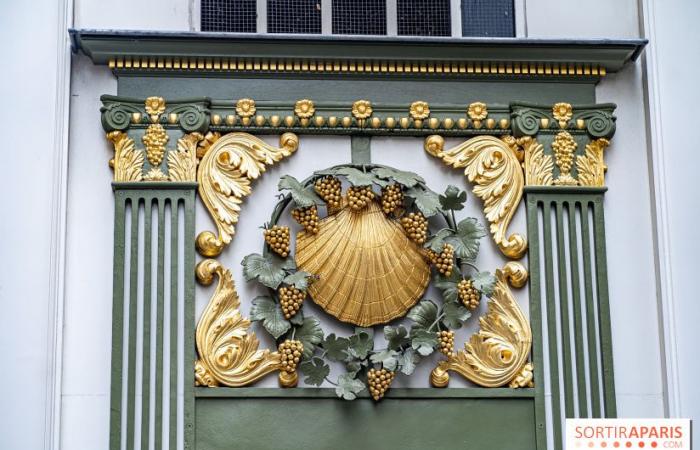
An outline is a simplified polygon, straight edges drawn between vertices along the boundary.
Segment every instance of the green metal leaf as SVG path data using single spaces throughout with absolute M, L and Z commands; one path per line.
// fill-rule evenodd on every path
M 297 179 L 290 175 L 284 175 L 280 180 L 278 184 L 278 188 L 280 191 L 287 190 L 290 192 L 295 203 L 300 207 L 307 207 L 323 203 L 320 198 L 311 187 L 304 187 Z
M 427 329 L 436 321 L 438 309 L 435 303 L 429 300 L 422 300 L 408 312 L 407 317 L 415 322 L 418 327 L 425 329 Z
M 379 167 L 372 170 L 372 171 L 378 178 L 393 181 L 406 187 L 410 188 L 419 183 L 425 183 L 424 179 L 415 173 L 404 171 L 386 167 Z
M 462 327 L 463 322 L 467 320 L 471 315 L 468 309 L 462 305 L 457 303 L 448 303 L 444 305 L 443 312 L 444 316 L 442 320 L 443 324 L 447 327 L 451 329 L 458 329 Z
M 432 353 L 438 344 L 438 340 L 437 333 L 421 328 L 413 328 L 411 331 L 411 347 L 415 350 L 422 356 L 426 356 Z
M 303 358 L 306 359 L 310 358 L 313 354 L 317 345 L 323 341 L 324 334 L 319 321 L 316 317 L 309 316 L 304 318 L 303 324 L 295 329 L 293 333 L 295 339 L 299 341 L 303 344 Z M 290 330 L 285 337 L 288 339 L 292 339 L 292 333 Z
M 388 183 L 378 178 L 371 172 L 367 173 L 352 167 L 344 167 L 337 169 L 336 173 L 345 176 L 349 183 L 354 186 L 370 186 L 374 184 L 384 186 L 388 184 Z
M 283 283 L 287 285 L 292 286 L 300 290 L 306 290 L 311 280 L 314 276 L 313 274 L 303 271 L 298 271 L 289 275 L 284 278 Z
M 496 279 L 494 275 L 489 272 L 478 272 L 472 276 L 473 286 L 483 294 L 487 296 L 491 296 L 495 287 Z
M 385 349 L 370 356 L 370 362 L 377 364 L 382 364 L 382 366 L 388 370 L 393 371 L 395 370 L 398 364 L 398 360 L 400 353 L 396 351 L 389 349 Z
M 349 354 L 359 359 L 365 359 L 373 347 L 373 341 L 371 337 L 368 333 L 364 331 L 360 331 L 359 333 L 351 335 L 349 339 Z
M 256 253 L 245 256 L 241 264 L 243 265 L 243 273 L 246 280 L 250 281 L 255 279 L 264 285 L 273 289 L 277 289 L 286 276 L 286 271 L 294 268 L 294 262 L 291 258 L 286 260 L 282 260 L 272 255 L 268 255 L 264 256 Z
M 459 222 L 457 226 L 457 234 L 445 240 L 454 247 L 455 256 L 470 261 L 474 261 L 478 255 L 480 239 L 486 235 L 484 228 L 475 218 L 468 218 Z
M 413 348 L 407 348 L 399 357 L 398 362 L 400 371 L 406 375 L 411 375 L 414 371 L 417 365 L 420 360 L 420 357 Z
M 302 362 L 299 366 L 300 371 L 305 375 L 304 383 L 311 385 L 320 386 L 331 371 L 329 365 L 324 362 L 322 358 L 315 357 L 310 360 Z
M 346 400 L 354 400 L 359 392 L 363 391 L 365 389 L 365 385 L 361 381 L 356 379 L 352 374 L 348 373 L 339 376 L 337 382 L 338 386 L 336 388 L 336 395 Z
M 439 200 L 443 210 L 452 210 L 457 211 L 463 209 L 467 198 L 467 194 L 466 191 L 462 191 L 457 187 L 453 185 L 449 185 L 446 190 L 444 194 L 439 196 Z
M 437 194 L 431 190 L 427 190 L 414 186 L 414 187 L 406 190 L 405 195 L 413 199 L 417 208 L 418 208 L 425 217 L 430 217 L 438 213 L 440 206 L 439 198 Z
M 427 242 L 425 246 L 435 252 L 441 252 L 446 239 L 454 235 L 453 231 L 448 228 L 444 228 L 435 233 Z
M 284 314 L 279 306 L 272 298 L 265 296 L 260 296 L 253 299 L 250 314 L 251 320 L 262 322 L 264 328 L 276 339 L 277 339 L 291 328 L 290 323 L 284 318 Z
M 384 337 L 387 342 L 388 348 L 396 350 L 409 343 L 410 341 L 408 337 L 408 330 L 403 326 L 399 326 L 395 328 L 390 326 L 384 326 Z
M 326 356 L 330 359 L 336 361 L 344 361 L 348 356 L 348 348 L 350 343 L 348 339 L 343 337 L 338 337 L 333 333 L 326 337 L 321 345 L 326 352 Z

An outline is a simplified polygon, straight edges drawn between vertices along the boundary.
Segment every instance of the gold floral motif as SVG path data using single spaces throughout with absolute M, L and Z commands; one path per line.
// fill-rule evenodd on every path
M 216 225 L 218 230 L 218 237 L 208 231 L 200 233 L 196 239 L 197 248 L 202 255 L 211 257 L 220 254 L 226 244 L 232 240 L 242 201 L 251 191 L 251 181 L 256 179 L 264 172 L 267 165 L 271 165 L 296 151 L 299 143 L 298 137 L 292 133 L 286 133 L 280 136 L 280 148 L 273 147 L 256 137 L 246 133 L 237 132 L 224 135 L 214 142 L 201 160 L 197 175 L 199 185 L 198 192 Z
M 482 120 L 486 119 L 488 115 L 487 105 L 482 102 L 472 102 L 468 107 L 467 113 L 470 118 L 474 123 L 474 128 L 480 128 Z
M 442 159 L 444 163 L 455 168 L 465 168 L 464 172 L 470 182 L 474 183 L 473 192 L 484 201 L 484 213 L 490 224 L 490 230 L 494 240 L 504 254 L 511 258 L 518 259 L 523 256 L 527 248 L 527 241 L 521 234 L 513 234 L 506 237 L 507 229 L 521 199 L 524 184 L 523 175 L 518 158 L 507 142 L 492 136 L 476 136 L 448 150 L 444 150 L 444 139 L 438 135 L 432 135 L 425 139 L 424 148 L 429 154 Z
M 164 173 L 162 171 L 159 167 L 152 168 L 144 175 L 143 180 L 146 181 L 168 181 L 168 176 Z
M 247 118 L 253 117 L 256 111 L 255 101 L 249 98 L 245 98 L 237 101 L 236 106 L 236 112 L 240 117 Z
M 165 111 L 166 105 L 165 100 L 161 97 L 154 96 L 148 97 L 145 101 L 145 109 L 149 116 L 152 123 L 157 122 L 161 114 Z
M 353 103 L 352 108 L 352 115 L 359 121 L 363 121 L 371 116 L 373 112 L 373 110 L 370 102 L 366 100 L 358 100 Z
M 601 138 L 591 142 L 586 146 L 585 155 L 581 155 L 577 156 L 576 164 L 578 175 L 578 181 L 581 186 L 593 186 L 600 187 L 605 185 L 605 174 L 607 167 L 604 162 L 604 150 L 608 147 L 609 143 L 608 139 Z
M 559 175 L 554 181 L 554 185 L 565 186 L 573 186 L 578 184 L 576 180 L 571 176 L 571 170 L 577 145 L 571 134 L 565 131 L 562 131 L 557 134 L 551 146 L 554 153 L 556 163 L 559 168 Z
M 428 118 L 430 114 L 430 111 L 428 103 L 424 101 L 415 101 L 410 105 L 409 112 L 411 117 L 415 120 L 422 120 Z
M 137 182 L 142 180 L 143 176 L 144 154 L 143 150 L 136 150 L 133 139 L 126 134 L 120 131 L 112 131 L 106 135 L 107 139 L 113 144 L 115 153 L 113 158 L 110 163 L 114 170 L 114 181 L 119 182 Z
M 552 112 L 553 112 L 553 116 L 558 122 L 560 128 L 565 128 L 572 117 L 573 113 L 571 104 L 563 102 L 560 102 L 553 105 Z
M 154 123 L 149 125 L 142 139 L 142 141 L 146 148 L 146 155 L 150 164 L 155 167 L 160 165 L 163 159 L 165 152 L 165 146 L 169 139 L 168 135 L 162 125 Z
M 214 387 L 220 385 L 239 387 L 251 384 L 268 374 L 282 369 L 282 359 L 279 353 L 266 349 L 260 350 L 258 340 L 254 332 L 249 332 L 251 322 L 242 316 L 239 309 L 240 303 L 231 272 L 213 259 L 207 259 L 200 262 L 196 268 L 197 279 L 204 285 L 212 284 L 215 274 L 219 280 L 215 291 L 200 319 L 196 329 L 196 343 L 198 358 L 195 364 L 195 385 Z M 297 373 L 280 372 L 280 384 L 286 388 L 296 385 Z
M 545 155 L 543 146 L 534 137 L 529 137 L 519 138 L 519 143 L 524 149 L 524 168 L 526 185 L 541 185 L 548 186 L 553 184 L 553 171 L 554 163 L 552 155 Z
M 520 387 L 529 386 L 532 380 L 532 366 L 527 367 L 532 341 L 532 335 L 529 323 L 512 294 L 508 284 L 518 287 L 523 286 L 527 278 L 527 272 L 524 266 L 517 262 L 508 262 L 503 270 L 496 270 L 496 283 L 494 291 L 488 303 L 488 313 L 480 319 L 480 330 L 472 336 L 461 351 L 454 353 L 438 364 L 431 374 L 431 383 L 436 387 L 446 387 L 449 381 L 449 370 L 458 373 L 476 384 L 486 387 L 500 387 L 510 383 L 511 387 Z
M 295 115 L 301 119 L 308 119 L 312 117 L 315 113 L 315 106 L 313 101 L 306 99 L 296 101 L 294 111 Z
M 201 134 L 196 132 L 187 134 L 178 140 L 177 147 L 177 151 L 172 151 L 168 152 L 168 172 L 170 181 L 181 182 L 192 182 L 196 181 L 197 162 L 197 153 L 198 143 L 204 138 Z

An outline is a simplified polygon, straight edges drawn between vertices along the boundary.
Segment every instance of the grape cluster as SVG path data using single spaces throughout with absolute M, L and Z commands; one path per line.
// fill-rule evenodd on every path
M 148 160 L 152 166 L 159 166 L 162 162 L 165 150 L 165 146 L 169 139 L 167 133 L 161 124 L 151 124 L 142 138 L 142 141 L 146 148 L 146 155 Z
M 438 335 L 439 343 L 439 351 L 446 356 L 452 356 L 454 349 L 454 339 L 455 333 L 452 331 L 448 331 L 442 330 L 444 331 L 439 331 Z
M 424 244 L 427 238 L 428 228 L 428 220 L 420 213 L 414 213 L 412 212 L 401 219 L 401 223 L 406 233 L 413 242 L 420 245 Z
M 404 197 L 401 188 L 398 184 L 392 184 L 383 188 L 382 189 L 381 205 L 384 213 L 388 215 L 395 211 L 403 204 Z
M 278 293 L 283 313 L 286 319 L 289 319 L 295 315 L 300 309 L 307 294 L 305 290 L 301 290 L 294 287 L 288 287 L 284 286 L 279 288 Z
M 264 237 L 266 242 L 274 252 L 285 258 L 289 255 L 290 249 L 290 232 L 289 227 L 276 225 L 271 228 L 264 230 Z
M 369 370 L 367 375 L 370 394 L 375 401 L 377 401 L 381 399 L 389 388 L 395 376 L 395 373 L 386 369 L 375 369 L 373 368 Z
M 327 176 L 317 180 L 314 185 L 315 190 L 327 204 L 330 209 L 336 209 L 340 208 L 342 195 L 341 184 L 340 180 L 338 178 L 331 176 Z
M 318 233 L 319 230 L 318 225 L 318 213 L 316 205 L 311 205 L 313 206 L 293 209 L 291 214 L 294 219 L 301 225 L 302 225 L 307 232 L 314 234 Z
M 282 370 L 292 374 L 296 369 L 296 367 L 301 358 L 303 350 L 303 344 L 299 341 L 289 339 L 284 341 L 279 345 L 278 349 L 281 359 Z
M 476 309 L 479 305 L 481 295 L 479 291 L 473 286 L 472 280 L 461 280 L 457 286 L 459 298 L 466 307 L 472 310 Z
M 452 245 L 445 243 L 444 242 L 442 251 L 439 254 L 431 250 L 428 252 L 431 263 L 435 265 L 439 272 L 443 275 L 447 277 L 451 275 L 453 267 L 454 261 L 454 249 Z
M 359 211 L 366 207 L 375 197 L 374 191 L 373 193 L 371 186 L 351 186 L 348 190 L 347 195 L 348 199 L 348 203 L 351 209 L 355 211 Z

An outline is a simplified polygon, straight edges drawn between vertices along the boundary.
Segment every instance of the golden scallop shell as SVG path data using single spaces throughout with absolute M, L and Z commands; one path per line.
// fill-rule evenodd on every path
M 372 201 L 367 207 L 360 211 L 353 211 L 347 206 L 337 213 L 319 221 L 319 232 L 315 235 L 302 231 L 298 233 L 296 247 L 296 262 L 299 269 L 316 275 L 320 278 L 309 286 L 308 293 L 312 299 L 327 312 L 341 321 L 364 327 L 388 322 L 405 314 L 421 297 L 430 281 L 430 268 L 424 256 L 424 251 L 409 239 L 397 222 L 386 217 L 376 202 Z

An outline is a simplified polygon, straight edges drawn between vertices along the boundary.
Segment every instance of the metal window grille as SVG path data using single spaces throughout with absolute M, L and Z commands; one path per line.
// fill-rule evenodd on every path
M 386 35 L 387 31 L 386 12 L 386 0 L 332 0 L 332 34 Z
M 201 31 L 224 32 L 235 32 L 256 33 L 256 0 L 201 0 Z
M 514 9 L 514 4 L 513 0 L 462 0 L 461 10 L 462 18 L 462 35 L 476 37 L 515 37 Z
M 397 0 L 397 25 L 398 35 L 411 36 L 451 36 L 450 0 Z
M 267 0 L 267 13 L 268 33 L 321 34 L 321 0 Z

